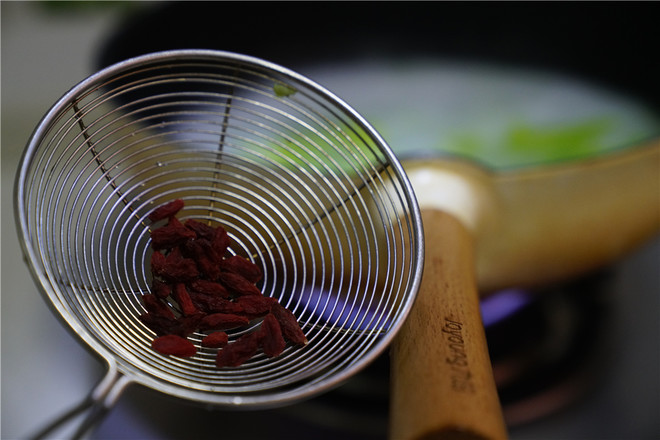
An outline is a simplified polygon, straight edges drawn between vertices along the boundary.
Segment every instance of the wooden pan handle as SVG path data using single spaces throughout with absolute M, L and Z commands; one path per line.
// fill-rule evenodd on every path
M 408 318 L 392 346 L 391 355 L 391 375 L 390 440 L 469 439 L 506 439 L 507 434 L 492 372 L 479 306 L 475 277 L 473 240 L 467 229 L 455 218 L 437 209 L 422 212 L 426 244 L 424 273 L 418 296 Z

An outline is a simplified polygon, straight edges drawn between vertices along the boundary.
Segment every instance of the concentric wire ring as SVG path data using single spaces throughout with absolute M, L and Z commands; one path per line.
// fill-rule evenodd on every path
M 116 362 L 121 373 L 133 380 L 176 396 L 207 403 L 272 405 L 306 397 L 340 383 L 379 355 L 393 338 L 413 302 L 421 276 L 423 242 L 419 212 L 410 184 L 389 147 L 361 117 L 328 91 L 294 72 L 259 59 L 218 51 L 176 51 L 148 55 L 123 62 L 95 74 L 72 89 L 47 114 L 35 132 L 22 159 L 16 186 L 16 211 L 25 251 L 34 275 L 49 302 L 68 325 L 97 353 Z M 186 359 L 163 356 L 149 348 L 154 334 L 136 318 L 144 311 L 140 298 L 152 285 L 149 270 L 151 224 L 146 217 L 154 207 L 179 197 L 187 203 L 179 216 L 225 227 L 233 241 L 231 252 L 252 259 L 265 273 L 260 289 L 294 311 L 310 343 L 304 347 L 288 347 L 280 357 L 271 359 L 259 353 L 241 367 L 221 369 L 214 366 L 214 352 L 200 346 L 200 333 L 190 337 L 199 348 L 197 356 Z M 251 329 L 246 328 L 230 333 L 230 340 Z

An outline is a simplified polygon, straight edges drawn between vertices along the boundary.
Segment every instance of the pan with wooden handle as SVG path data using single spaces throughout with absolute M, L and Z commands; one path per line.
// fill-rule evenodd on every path
M 639 146 L 592 159 L 519 171 L 495 173 L 462 161 L 409 161 L 404 165 L 416 192 L 422 213 L 426 243 L 424 276 L 416 302 L 392 349 L 390 435 L 391 439 L 470 438 L 506 438 L 506 431 L 492 374 L 479 308 L 479 292 L 514 285 L 533 285 L 556 282 L 601 266 L 620 257 L 656 233 L 660 225 L 660 216 L 657 179 L 660 174 L 660 140 L 654 140 Z

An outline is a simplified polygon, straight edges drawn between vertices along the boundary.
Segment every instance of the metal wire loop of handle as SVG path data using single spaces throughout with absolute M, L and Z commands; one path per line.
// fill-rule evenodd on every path
M 87 397 L 43 427 L 29 439 L 33 440 L 46 440 L 49 436 L 67 428 L 67 424 L 75 428 L 71 436 L 71 440 L 81 439 L 101 422 L 105 416 L 115 404 L 124 390 L 131 383 L 130 379 L 118 372 L 115 364 L 111 363 L 104 377 Z

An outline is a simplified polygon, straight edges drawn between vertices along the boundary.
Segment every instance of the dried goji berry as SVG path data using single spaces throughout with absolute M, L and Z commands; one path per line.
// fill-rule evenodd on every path
M 184 201 L 180 199 L 175 199 L 175 200 L 160 206 L 152 211 L 148 216 L 148 219 L 154 222 L 171 217 L 177 214 L 184 206 Z
M 241 314 L 245 313 L 243 307 L 237 303 L 216 295 L 211 295 L 189 289 L 189 295 L 195 306 L 200 310 L 206 313 L 220 313 Z
M 185 284 L 181 283 L 177 283 L 174 287 L 173 291 L 174 297 L 177 302 L 178 303 L 182 313 L 187 316 L 198 314 L 200 312 L 195 306 L 192 301 L 186 288 Z
M 213 348 L 217 348 L 224 347 L 228 342 L 228 336 L 225 332 L 220 331 L 214 332 L 204 337 L 201 341 L 201 345 L 206 347 Z
M 292 312 L 280 304 L 278 303 L 273 305 L 271 311 L 279 323 L 284 337 L 288 341 L 295 345 L 304 345 L 308 343 L 307 339 L 299 325 L 295 316 Z
M 162 299 L 167 298 L 171 293 L 171 286 L 156 279 L 154 279 L 152 283 L 151 289 L 151 293 Z
M 243 309 L 244 314 L 250 318 L 254 318 L 266 315 L 271 309 L 274 304 L 278 302 L 276 298 L 259 295 L 248 295 L 246 296 L 242 296 L 235 299 L 235 303 Z
M 176 335 L 165 335 L 156 338 L 152 342 L 152 348 L 162 354 L 167 355 L 171 355 L 181 357 L 190 357 L 196 354 L 196 348 L 193 343 L 186 339 Z
M 200 330 L 225 330 L 239 327 L 247 325 L 249 322 L 248 318 L 240 315 L 223 313 L 213 313 L 203 317 L 200 323 Z
M 207 240 L 201 239 L 189 240 L 183 244 L 184 253 L 194 260 L 200 270 L 205 277 L 211 280 L 217 279 L 221 273 L 220 266 L 222 259 L 215 251 Z
M 166 263 L 172 265 L 180 263 L 184 258 L 184 256 L 179 246 L 177 246 L 165 250 L 164 253 L 166 257 Z
M 233 272 L 241 276 L 252 283 L 256 283 L 262 279 L 262 272 L 260 267 L 242 256 L 235 255 L 224 259 L 221 261 L 220 266 L 223 271 Z
M 259 348 L 260 342 L 260 337 L 258 332 L 252 332 L 243 335 L 233 342 L 228 344 L 217 353 L 215 361 L 217 368 L 228 367 L 236 367 L 241 365 L 255 355 Z
M 151 270 L 154 275 L 158 276 L 162 276 L 165 270 L 166 262 L 166 256 L 159 252 L 153 252 L 150 260 Z
M 168 281 L 173 283 L 190 281 L 198 277 L 199 273 L 195 261 L 189 258 L 183 258 L 178 247 L 172 250 L 167 256 L 160 272 L 158 275 Z
M 169 334 L 179 334 L 179 326 L 177 320 L 174 318 L 168 318 L 151 314 L 152 313 L 145 313 L 138 316 L 138 319 L 148 328 L 154 332 L 158 336 Z
M 253 284 L 240 275 L 230 272 L 224 272 L 220 274 L 219 281 L 233 293 L 240 296 L 245 295 L 262 295 L 262 291 Z
M 196 237 L 195 232 L 187 228 L 175 217 L 170 217 L 167 225 L 151 230 L 151 245 L 154 250 L 159 250 L 172 248 L 181 244 L 188 240 Z
M 175 328 L 172 332 L 173 334 L 177 334 L 184 337 L 189 335 L 193 333 L 199 329 L 201 321 L 205 315 L 204 313 L 195 313 L 193 314 L 180 316 L 177 320 Z
M 219 267 L 222 263 L 224 259 L 224 253 L 219 253 L 214 247 L 212 241 L 204 239 L 200 239 L 196 241 L 201 245 L 201 246 L 207 258 L 214 264 Z
M 173 283 L 180 282 L 186 282 L 195 279 L 199 274 L 197 267 L 193 261 L 189 259 L 184 259 L 180 264 L 174 265 L 170 265 L 168 264 L 162 274 L 162 278 Z
M 147 311 L 153 315 L 169 318 L 176 318 L 169 306 L 162 302 L 156 295 L 152 294 L 146 294 L 142 296 L 142 301 Z
M 215 250 L 220 256 L 224 256 L 231 243 L 231 240 L 225 229 L 221 226 L 217 226 L 212 240 L 212 245 Z
M 229 298 L 230 294 L 224 286 L 216 282 L 211 281 L 202 279 L 196 279 L 190 283 L 191 289 L 198 292 L 210 295 L 218 296 L 224 298 Z
M 194 332 L 199 328 L 199 324 L 203 315 L 199 314 L 188 316 L 181 316 L 178 318 L 174 318 L 158 316 L 150 313 L 144 313 L 137 318 L 148 328 L 152 330 L 158 336 L 169 334 L 177 335 L 182 337 L 186 337 Z
M 200 238 L 212 241 L 216 233 L 216 229 L 211 226 L 193 219 L 187 219 L 183 225 L 196 233 L 197 238 Z
M 259 330 L 261 341 L 261 345 L 264 352 L 268 357 L 275 357 L 281 354 L 287 344 L 282 334 L 282 331 L 279 323 L 273 314 L 269 313 L 265 317 Z

